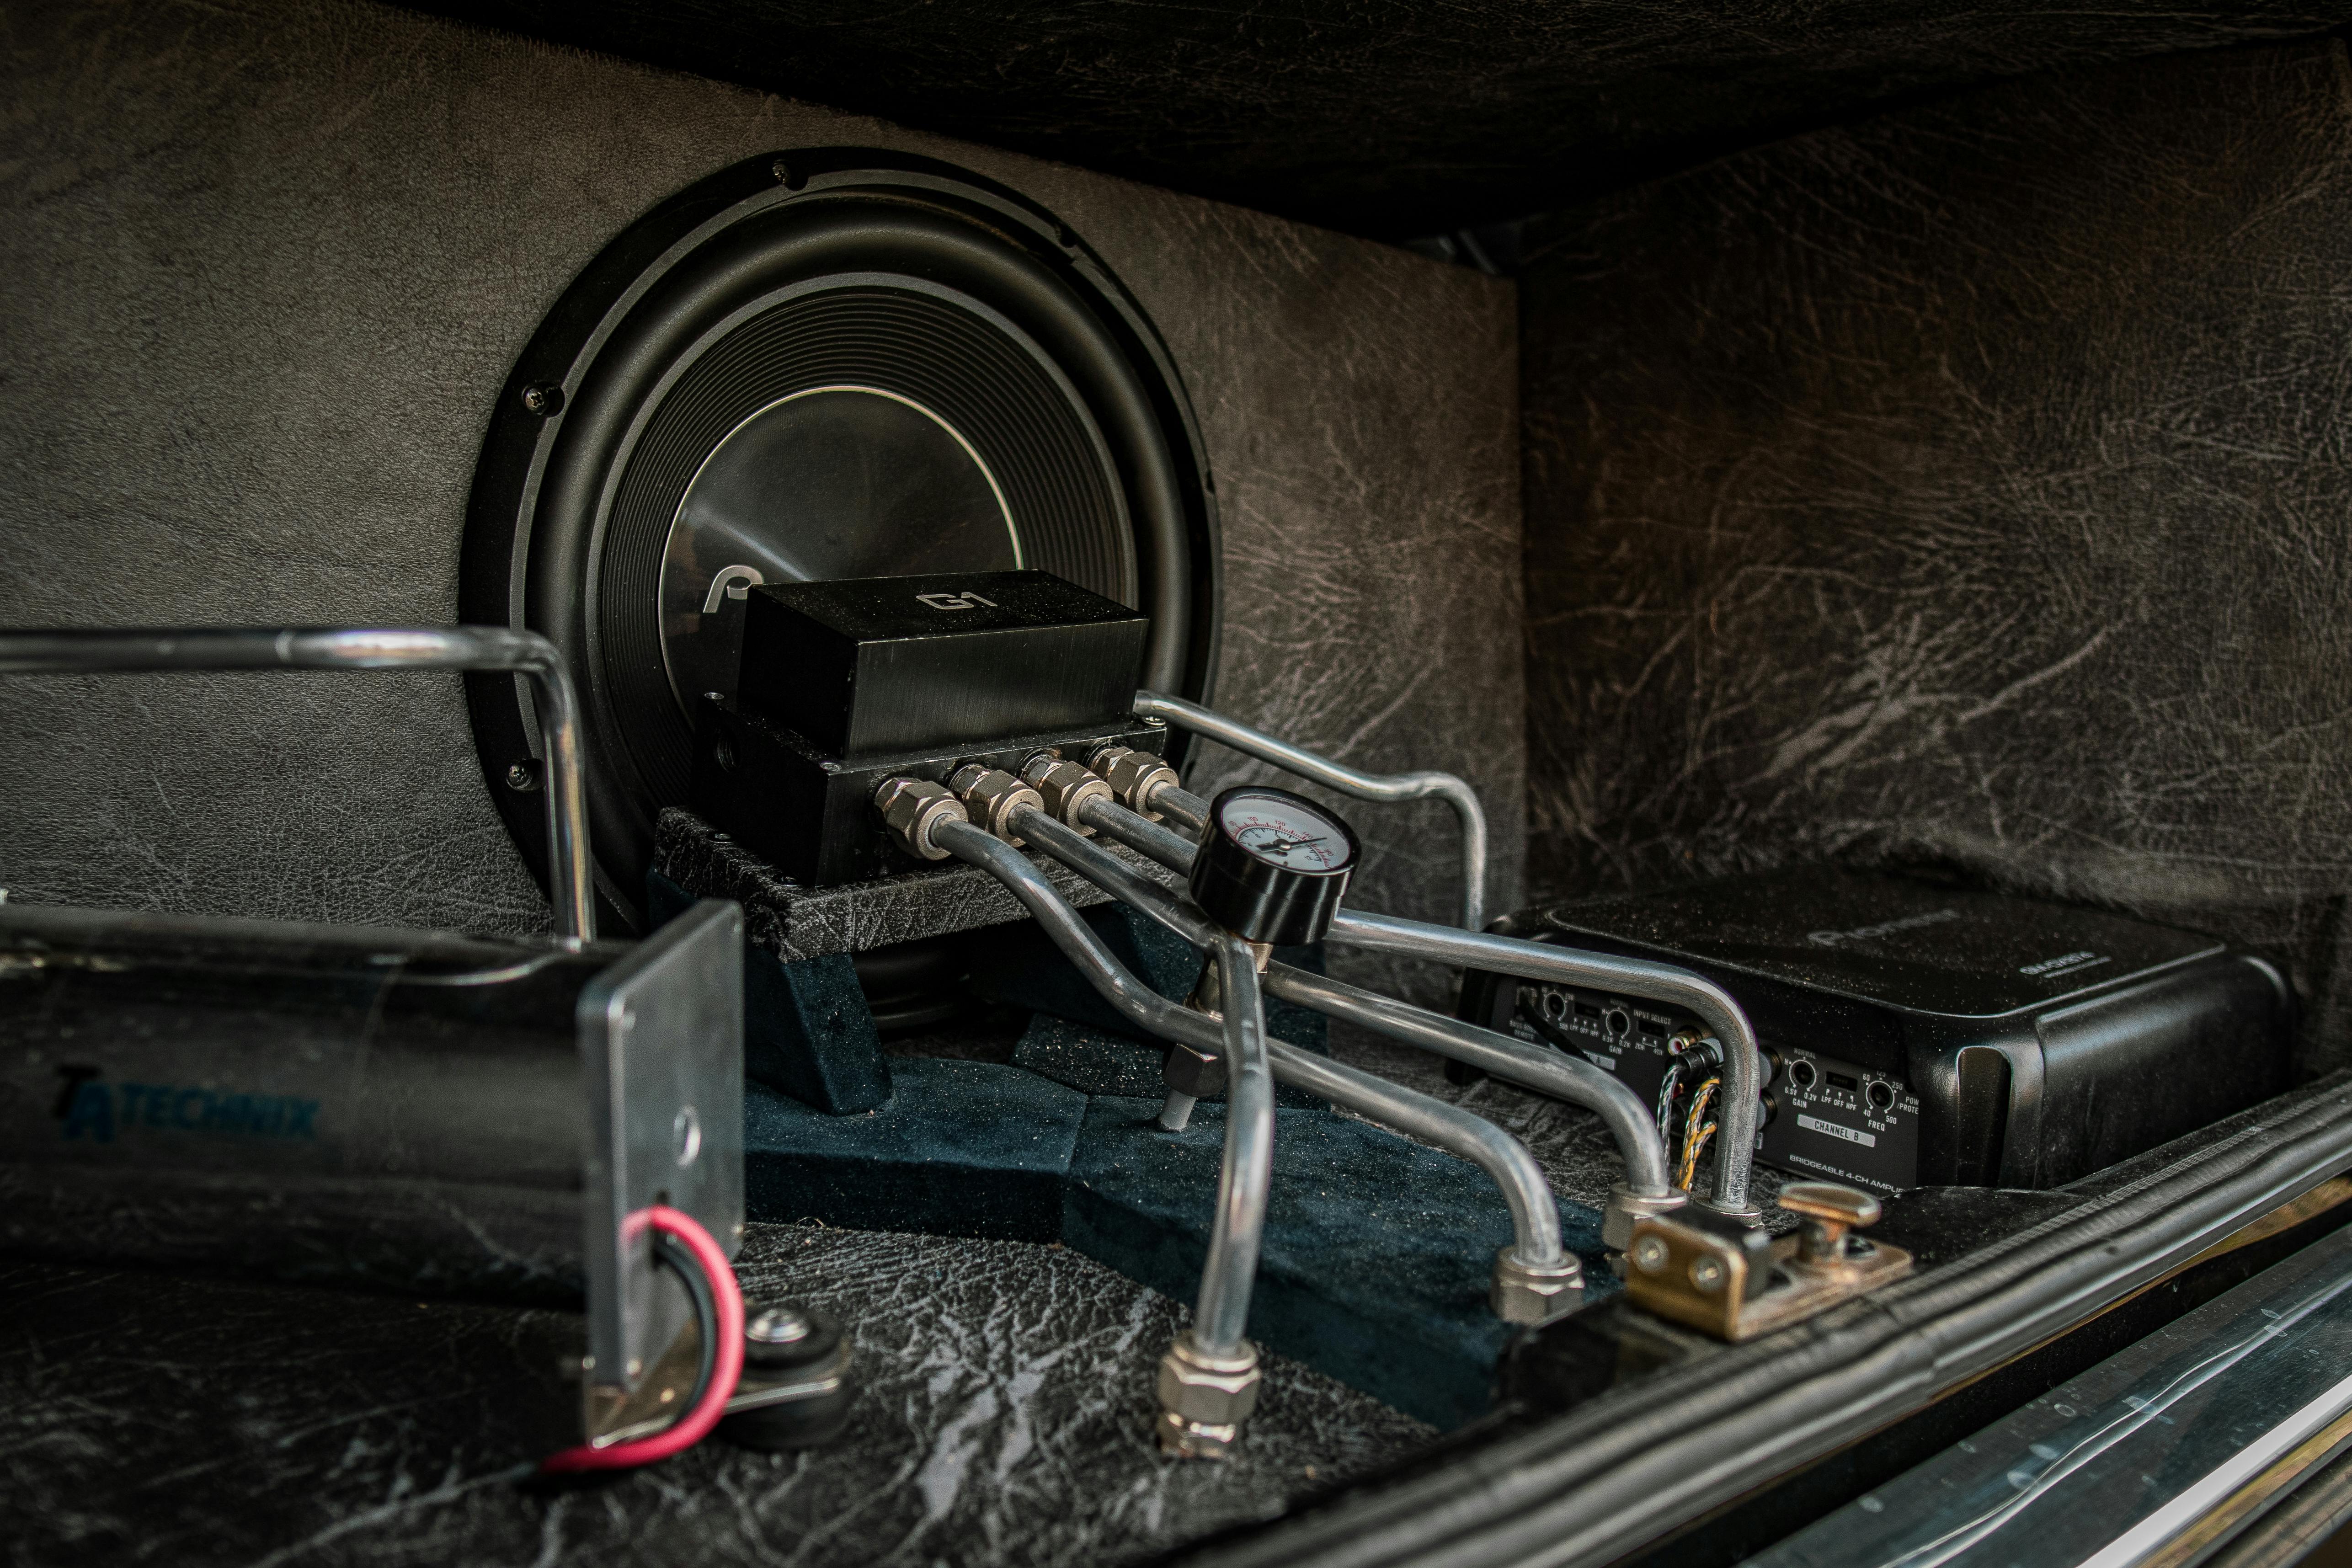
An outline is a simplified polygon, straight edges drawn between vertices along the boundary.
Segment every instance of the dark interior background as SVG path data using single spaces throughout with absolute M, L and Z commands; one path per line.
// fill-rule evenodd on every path
M 940 0 L 919 5 L 876 6 L 851 0 L 438 0 L 424 7 L 1379 237 L 1414 236 L 1534 214 L 1794 131 L 2000 77 L 2312 33 L 2352 20 L 2352 5 L 2278 0 L 2161 6 L 1991 0 L 1835 0 L 1820 5 L 1677 5 L 1634 0 L 1420 5 L 1409 0 L 1285 0 L 1248 5 L 1152 0 Z
M 2106 904 L 2248 940 L 2289 963 L 2307 994 L 2306 1066 L 2342 1065 L 2344 893 L 2352 884 L 2352 658 L 2347 342 L 2352 329 L 2352 84 L 2342 43 L 2327 40 L 2042 75 L 1764 147 L 1598 201 L 1533 226 L 1523 285 L 1533 882 L 1563 892 L 1819 858 L 1941 863 L 2009 887 Z

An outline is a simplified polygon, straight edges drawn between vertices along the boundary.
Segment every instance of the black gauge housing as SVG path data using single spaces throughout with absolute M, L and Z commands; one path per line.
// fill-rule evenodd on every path
M 1360 853 L 1360 843 L 1350 826 L 1328 808 L 1297 795 L 1260 785 L 1239 785 L 1221 793 L 1211 805 L 1208 826 L 1190 874 L 1189 890 L 1196 903 L 1218 923 L 1248 941 L 1276 945 L 1303 945 L 1321 939 L 1339 905 Z M 1230 808 L 1257 798 L 1310 816 L 1336 830 L 1344 842 L 1345 854 L 1325 869 L 1279 865 L 1245 847 L 1227 826 Z

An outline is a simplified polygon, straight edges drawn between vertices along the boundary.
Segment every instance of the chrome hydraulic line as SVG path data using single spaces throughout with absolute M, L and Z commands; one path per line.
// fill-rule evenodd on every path
M 1268 971 L 1267 988 L 1273 993 L 1492 1072 L 1498 1077 L 1597 1110 L 1611 1129 L 1626 1164 L 1624 1193 L 1613 1195 L 1604 1217 L 1604 1240 L 1622 1250 L 1635 1217 L 1678 1204 L 1652 1110 L 1621 1083 L 1582 1062 L 1386 997 L 1278 964 Z M 1024 831 L 1039 847 L 1194 945 L 1206 948 L 1216 937 L 1214 926 L 1173 893 L 1070 828 L 1042 815 Z M 1081 809 L 1081 818 L 1108 837 L 1137 847 L 1175 837 L 1117 806 L 1096 800 Z M 1171 1092 L 1171 1124 L 1180 1127 L 1190 1100 Z
M 1484 1117 L 1279 1041 L 1269 1044 L 1276 1078 L 1476 1163 L 1496 1181 L 1513 1215 L 1515 1239 L 1509 1254 L 1529 1268 L 1554 1268 L 1567 1264 L 1548 1180 L 1526 1146 Z M 1228 936 L 1179 896 L 1117 859 L 1045 813 L 1033 808 L 1015 814 L 1013 825 L 1020 836 L 1201 949 L 1213 954 Z M 1150 1016 L 1133 1011 L 1097 977 L 1101 965 L 1118 966 L 1088 929 L 1070 916 L 1078 941 L 1065 942 L 1053 923 L 1046 929 L 1107 998 L 1151 1032 L 1200 1051 L 1217 1048 L 1202 1017 L 1128 981 Z M 1030 868 L 1048 894 L 1052 884 Z
M 1633 995 L 1685 1005 L 1706 1023 L 1725 1047 L 1725 1081 L 1714 1183 L 1706 1205 L 1725 1213 L 1753 1213 L 1748 1190 L 1763 1072 L 1752 1028 L 1736 1001 L 1719 987 L 1689 971 L 1646 962 L 1342 910 L 1334 919 L 1327 940 L 1529 978 L 1606 985 Z M 1140 875 L 1066 828 L 1061 837 L 1038 839 L 1049 852 L 1200 946 L 1202 937 L 1183 925 L 1181 905 Z M 1175 869 L 1187 870 L 1195 851 L 1181 837 L 1108 800 L 1086 802 L 1080 819 L 1095 830 Z M 1382 1021 L 1357 1020 L 1385 1031 L 1389 1018 L 1444 1023 L 1423 1009 L 1384 1013 Z M 1390 1010 L 1409 1005 L 1361 993 Z M 1631 1176 L 1636 1157 L 1620 1132 Z M 1656 1136 L 1647 1110 L 1641 1116 Z M 1497 1077 L 1518 1078 L 1495 1067 Z
M 1188 870 L 1196 851 L 1197 833 L 1190 837 L 1150 821 L 1109 799 L 1095 798 L 1085 801 L 1076 808 L 1079 824 L 1179 872 Z M 1165 811 L 1167 792 L 1163 791 L 1153 801 Z
M 1162 816 L 1176 823 L 1179 827 L 1197 835 L 1207 826 L 1209 803 L 1201 797 L 1177 786 L 1168 786 L 1153 796 L 1153 805 Z
M 1723 1087 L 1713 1187 L 1706 1206 L 1737 1215 L 1755 1213 L 1748 1193 L 1762 1078 L 1760 1058 L 1752 1027 L 1738 1003 L 1723 989 L 1694 973 L 1664 964 L 1342 910 L 1331 922 L 1327 939 L 1354 946 L 1530 979 L 1599 986 L 1687 1008 L 1713 1031 L 1724 1047 Z
M 1208 918 L 1170 889 L 1112 855 L 1081 833 L 1040 811 L 1023 818 L 1020 832 L 1026 840 L 1203 952 L 1211 951 L 1223 933 Z
M 594 937 L 593 891 L 581 762 L 581 718 L 575 688 L 558 651 L 542 636 L 500 626 L 458 626 L 441 628 L 216 628 L 0 632 L 0 673 L 62 674 L 100 672 L 233 671 L 291 668 L 358 670 L 399 669 L 515 671 L 534 682 L 545 768 L 551 892 L 559 936 L 581 944 Z
M 1244 942 L 1229 935 L 1214 952 L 1223 1008 L 1216 1028 L 1228 1068 L 1225 1153 L 1220 1176 L 1215 1216 L 1190 1336 L 1192 1348 L 1211 1357 L 1233 1356 L 1245 1347 L 1249 1303 L 1259 1257 L 1271 1184 L 1275 1121 L 1274 1080 L 1255 955 Z
M 1508 1299 L 1515 1321 L 1527 1321 L 1528 1303 L 1511 1294 L 1520 1275 L 1545 1280 L 1575 1278 L 1576 1266 L 1561 1242 L 1556 1206 L 1540 1167 L 1520 1142 L 1482 1117 L 1277 1040 L 1267 1039 L 1274 1079 L 1307 1090 L 1477 1164 L 1496 1181 L 1513 1216 L 1514 1239 L 1496 1268 L 1498 1312 Z M 933 831 L 936 843 L 998 877 L 1030 910 L 1061 951 L 1114 1007 L 1150 1033 L 1211 1055 L 1225 1050 L 1225 1029 L 1215 1019 L 1162 998 L 1129 973 L 1028 858 L 969 824 L 943 825 Z M 1123 899 L 1149 899 L 1145 913 L 1166 911 L 1171 928 L 1215 955 L 1234 940 L 1176 898 L 1041 811 L 1026 808 L 1014 814 L 1007 827 Z M 1228 1139 L 1236 1114 L 1228 1104 Z M 1108 867 L 1125 875 L 1097 878 Z M 1257 981 L 1254 967 L 1248 979 L 1254 994 Z
M 1269 966 L 1265 990 L 1274 995 L 1361 1026 L 1509 1081 L 1597 1111 L 1617 1142 L 1626 1165 L 1626 1185 L 1637 1197 L 1665 1198 L 1671 1194 L 1665 1152 L 1650 1106 L 1617 1079 L 1583 1060 L 1293 967 L 1278 963 Z
M 1137 693 L 1133 711 L 1139 716 L 1154 717 L 1339 792 L 1360 799 L 1391 803 L 1440 795 L 1453 808 L 1459 821 L 1462 842 L 1462 928 L 1472 932 L 1483 930 L 1488 831 L 1482 805 L 1469 784 L 1455 775 L 1432 771 L 1383 775 L 1351 768 L 1189 701 L 1145 689 Z M 1174 805 L 1197 818 L 1194 830 L 1206 824 L 1205 805 L 1189 795 Z M 1171 801 L 1165 790 L 1154 800 L 1155 808 L 1166 813 Z
M 1142 985 L 1113 958 L 1038 868 L 1003 839 L 971 822 L 941 821 L 929 830 L 933 844 L 992 874 L 1008 888 L 1104 998 L 1150 1032 L 1211 1038 L 1228 1062 L 1228 1110 L 1214 1216 L 1192 1324 L 1179 1334 L 1160 1363 L 1157 1386 L 1162 1413 L 1156 1428 L 1162 1447 L 1190 1457 L 1221 1457 L 1229 1451 L 1255 1405 L 1260 1371 L 1246 1329 L 1271 1184 L 1274 1131 L 1274 1088 L 1254 952 L 1237 938 L 1224 936 L 1214 950 L 1223 1005 L 1220 1020 L 1180 1007 Z M 1011 811 L 1003 830 L 1024 837 L 1033 820 L 1052 821 L 1034 806 Z

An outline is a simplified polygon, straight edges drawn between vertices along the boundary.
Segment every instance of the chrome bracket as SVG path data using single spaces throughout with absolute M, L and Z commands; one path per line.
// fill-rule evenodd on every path
M 694 1357 L 673 1353 L 696 1337 L 690 1300 L 677 1281 L 660 1278 L 646 1229 L 632 1217 L 654 1204 L 680 1209 L 700 1223 L 731 1258 L 743 1234 L 742 1134 L 742 914 L 736 903 L 699 902 L 636 945 L 583 991 L 576 1014 L 587 1106 L 584 1209 L 588 1318 L 584 1415 L 590 1441 L 611 1441 L 643 1419 L 646 1404 L 675 1412 L 695 1373 Z

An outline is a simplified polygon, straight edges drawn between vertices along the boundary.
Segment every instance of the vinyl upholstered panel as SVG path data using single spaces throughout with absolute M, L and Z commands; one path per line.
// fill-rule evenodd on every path
M 2019 82 L 1748 153 L 1589 206 L 1546 225 L 1524 295 L 1534 882 L 1557 894 L 1817 858 L 1941 864 L 2006 887 L 2107 905 L 2252 942 L 2289 966 L 2308 1000 L 2306 1066 L 2338 1065 L 2346 895 L 2352 887 L 2352 451 L 2347 451 L 2345 343 L 2352 335 L 2352 99 L 2343 46 L 2330 43 L 2187 57 Z
M 2184 0 L 2161 5 L 2052 5 L 2025 0 L 1823 0 L 1809 5 L 1697 5 L 1622 0 L 1540 5 L 1471 0 L 1439 5 L 1297 0 L 1280 5 L 1087 0 L 939 0 L 903 8 L 834 0 L 430 0 L 424 5 L 773 89 L 1365 234 L 1400 237 L 1548 210 L 1725 151 L 1997 77 L 2320 32 L 2352 20 L 2344 0 Z
M 457 611 L 459 527 L 489 407 L 528 336 L 570 279 L 625 225 L 675 190 L 746 156 L 801 145 L 871 145 L 937 155 L 1011 184 L 1058 212 L 1124 277 L 1167 339 L 1199 412 L 1223 516 L 1227 608 L 1219 700 L 1362 765 L 1458 767 L 1481 784 L 1496 816 L 1501 872 L 1516 868 L 1522 779 L 1513 294 L 1508 285 L 1362 241 L 709 82 L 383 6 L 235 4 L 17 7 L 0 31 L 0 624 L 449 622 Z M 543 906 L 488 803 L 455 677 L 242 676 L 0 682 L 0 882 L 20 899 L 253 915 L 516 928 L 541 923 Z M 1441 913 L 1454 899 L 1451 823 L 1437 806 L 1381 813 L 1365 896 L 1411 912 Z

